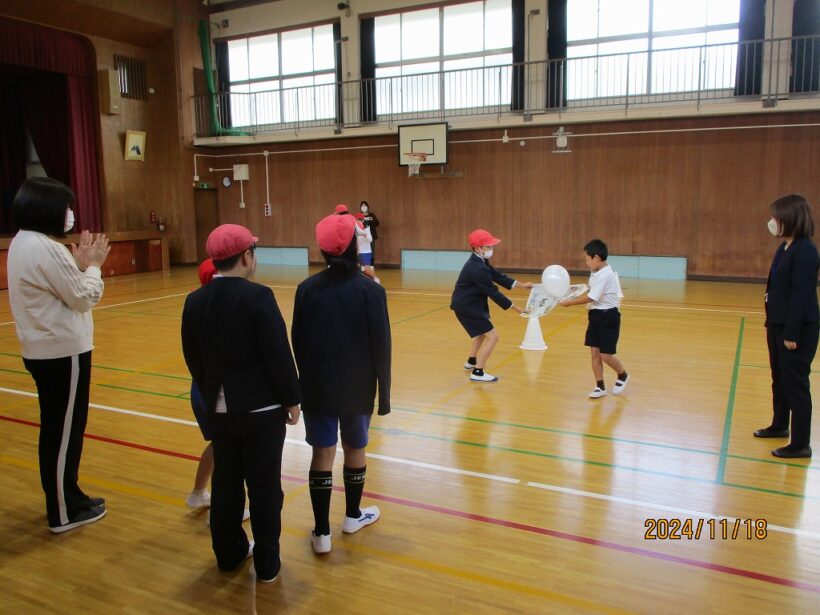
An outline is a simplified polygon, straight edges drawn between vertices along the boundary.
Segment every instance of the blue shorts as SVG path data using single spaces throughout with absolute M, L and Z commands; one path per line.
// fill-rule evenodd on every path
M 303 413 L 306 432 L 306 442 L 314 447 L 323 448 L 335 446 L 338 441 L 338 432 L 341 431 L 341 439 L 343 443 L 352 448 L 363 449 L 368 445 L 368 431 L 372 415 L 368 414 L 338 417 L 334 415 Z
M 359 256 L 359 263 L 364 266 L 372 266 L 372 252 L 367 253 L 361 253 L 357 256 Z
M 210 421 L 207 412 L 205 403 L 201 393 L 195 383 L 192 381 L 190 399 L 193 412 L 203 437 L 207 441 L 211 441 L 213 438 Z

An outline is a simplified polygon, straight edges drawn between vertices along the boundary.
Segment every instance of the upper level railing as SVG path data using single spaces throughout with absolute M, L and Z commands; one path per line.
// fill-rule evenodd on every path
M 779 98 L 820 97 L 820 36 L 813 36 L 635 52 L 377 78 L 248 93 L 229 92 L 193 98 L 197 138 L 230 134 L 254 135 L 323 126 L 341 128 L 427 119 L 438 120 L 469 116 L 516 116 L 595 109 L 667 105 L 700 105 L 707 103 L 756 99 L 775 103 Z

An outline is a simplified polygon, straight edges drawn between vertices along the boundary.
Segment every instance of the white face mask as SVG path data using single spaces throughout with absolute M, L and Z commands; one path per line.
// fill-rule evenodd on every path
M 767 222 L 767 227 L 769 231 L 773 236 L 777 237 L 781 235 L 781 231 L 777 222 L 773 217 Z
M 68 232 L 74 227 L 75 223 L 75 219 L 74 214 L 72 209 L 68 208 L 66 214 L 64 226 L 64 232 Z
M 494 252 L 493 248 L 487 248 L 489 249 L 485 249 L 483 253 L 483 258 L 488 259 L 492 257 Z

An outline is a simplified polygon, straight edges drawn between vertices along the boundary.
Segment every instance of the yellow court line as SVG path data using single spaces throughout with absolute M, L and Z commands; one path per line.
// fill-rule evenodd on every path
M 182 497 L 173 497 L 160 494 L 153 491 L 136 487 L 118 482 L 93 477 L 84 472 L 82 476 L 82 482 L 106 489 L 115 492 L 161 503 L 185 509 L 185 505 Z M 30 470 L 39 473 L 39 464 L 31 461 L 14 457 L 8 455 L 0 454 L 0 464 Z
M 628 612 L 591 602 L 581 598 L 577 598 L 516 582 L 506 580 L 389 551 L 349 541 L 341 544 L 337 543 L 336 548 L 360 553 L 390 561 L 409 567 L 470 581 L 516 593 L 544 598 L 556 602 L 576 607 L 580 607 L 603 613 L 624 613 Z M 83 473 L 83 482 L 115 492 L 172 506 L 176 508 L 185 508 L 182 497 L 173 497 L 160 494 L 154 491 L 96 477 Z M 0 465 L 15 467 L 39 472 L 39 465 L 32 461 L 0 454 Z M 293 537 L 304 538 L 307 534 L 302 530 L 289 527 L 283 528 L 283 532 Z
M 570 606 L 582 608 L 603 613 L 630 613 L 628 611 L 596 603 L 580 598 L 496 577 L 469 571 L 437 563 L 359 543 L 347 542 L 344 549 L 387 560 L 391 560 L 395 563 L 461 579 L 494 587 L 521 594 L 543 598 Z

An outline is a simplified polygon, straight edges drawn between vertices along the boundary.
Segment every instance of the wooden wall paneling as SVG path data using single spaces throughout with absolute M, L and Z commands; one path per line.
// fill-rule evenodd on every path
M 582 246 L 595 236 L 605 240 L 615 254 L 687 256 L 690 275 L 763 277 L 771 255 L 759 228 L 770 200 L 790 191 L 802 192 L 820 208 L 820 186 L 815 172 L 820 131 L 817 127 L 709 131 L 688 129 L 818 122 L 820 113 L 804 113 L 600 123 L 572 126 L 571 153 L 552 154 L 552 139 L 529 139 L 523 148 L 518 143 L 522 137 L 550 135 L 552 131 L 539 126 L 513 130 L 509 142 L 455 143 L 451 141 L 501 138 L 501 130 L 452 131 L 448 169 L 460 171 L 463 177 L 442 179 L 408 179 L 405 168 L 396 166 L 396 148 L 371 146 L 395 144 L 395 137 L 387 136 L 292 144 L 267 144 L 269 151 L 367 146 L 371 148 L 270 155 L 272 218 L 260 218 L 264 199 L 264 157 L 236 158 L 251 165 L 251 181 L 246 184 L 247 210 L 238 210 L 238 185 L 218 189 L 222 221 L 256 224 L 263 245 L 307 245 L 311 261 L 321 260 L 314 238 L 314 225 L 340 202 L 346 202 L 354 212 L 365 198 L 381 220 L 378 262 L 399 264 L 402 249 L 465 249 L 468 231 L 484 226 L 503 240 L 496 262 L 502 268 L 542 269 L 546 264 L 561 263 L 571 269 L 583 269 Z M 257 147 L 219 151 L 226 154 L 262 150 Z M 613 132 L 629 132 L 638 134 L 600 135 Z M 221 173 L 210 178 L 216 185 Z

